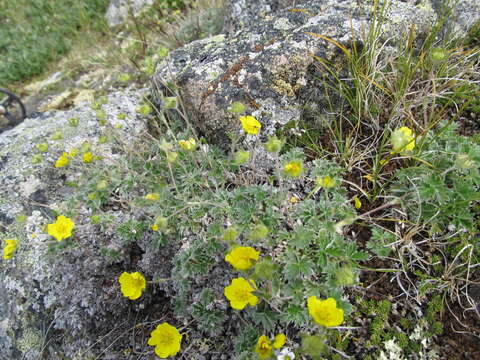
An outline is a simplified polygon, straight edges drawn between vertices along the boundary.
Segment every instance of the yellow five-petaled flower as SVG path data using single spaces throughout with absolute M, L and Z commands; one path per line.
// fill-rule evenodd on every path
M 84 163 L 92 163 L 94 159 L 94 157 L 92 153 L 90 152 L 88 152 L 83 155 L 83 159 Z
M 181 346 L 181 342 L 183 335 L 180 334 L 178 330 L 167 322 L 164 322 L 156 327 L 156 329 L 152 332 L 148 341 L 148 345 L 155 346 L 155 354 L 159 357 L 163 359 L 172 356 L 176 355 L 180 350 Z
M 326 327 L 334 327 L 339 325 L 343 322 L 344 318 L 344 311 L 337 307 L 336 300 L 332 298 L 328 298 L 325 300 L 321 300 L 314 296 L 310 296 L 307 301 L 307 305 L 309 313 L 317 323 Z
M 49 224 L 47 226 L 47 230 L 49 235 L 54 237 L 57 241 L 61 241 L 71 236 L 72 236 L 72 231 L 74 227 L 74 222 L 69 218 L 61 215 L 57 217 L 57 218 L 55 223 Z
M 137 299 L 141 296 L 143 291 L 146 287 L 146 281 L 142 274 L 138 272 L 129 273 L 124 271 L 120 276 L 118 280 L 121 286 L 121 291 L 123 295 L 131 300 Z
M 68 153 L 64 152 L 57 160 L 55 164 L 55 167 L 58 168 L 66 166 L 69 162 Z
M 283 168 L 284 173 L 292 177 L 298 177 L 301 175 L 303 168 L 302 162 L 297 160 L 293 160 L 284 165 L 284 170 Z
M 235 269 L 242 270 L 247 270 L 252 267 L 254 261 L 258 260 L 260 253 L 251 247 L 246 247 L 240 246 L 231 250 L 225 257 L 225 261 L 229 262 Z
M 255 306 L 258 302 L 258 298 L 253 294 L 256 286 L 252 279 L 248 281 L 242 277 L 233 279 L 230 285 L 224 288 L 224 294 L 230 302 L 231 307 L 237 310 L 242 310 L 248 305 Z
M 266 335 L 260 336 L 255 347 L 254 351 L 258 354 L 261 359 L 265 359 L 271 357 L 273 353 L 273 349 L 280 349 L 286 342 L 286 335 L 282 333 L 275 336 L 273 343 L 268 339 Z
M 12 258 L 13 257 L 13 253 L 16 251 L 18 244 L 18 240 L 14 239 L 6 239 L 4 240 L 6 244 L 3 250 L 4 256 L 3 254 L 3 259 L 7 260 Z
M 241 124 L 243 129 L 247 134 L 256 135 L 258 134 L 262 126 L 260 122 L 253 116 L 247 115 L 249 116 L 244 116 L 240 117 Z
M 187 140 L 182 140 L 178 141 L 179 144 L 182 149 L 188 151 L 193 151 L 196 147 L 196 142 L 194 138 L 190 138 Z
M 391 137 L 392 149 L 392 153 L 401 153 L 407 151 L 412 151 L 415 147 L 415 137 L 412 130 L 408 127 L 404 126 L 392 132 Z

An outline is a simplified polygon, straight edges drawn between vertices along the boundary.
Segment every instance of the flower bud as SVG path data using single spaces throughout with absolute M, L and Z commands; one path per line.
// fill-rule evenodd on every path
M 269 259 L 265 259 L 255 264 L 254 273 L 255 278 L 258 279 L 262 279 L 267 280 L 272 279 L 277 269 L 276 265 L 270 260 Z
M 323 354 L 327 353 L 327 348 L 324 342 L 324 338 L 320 336 L 310 335 L 304 335 L 302 338 L 302 349 L 303 353 L 309 355 L 313 359 L 321 359 Z
M 47 152 L 49 147 L 48 143 L 44 142 L 46 143 L 43 143 L 37 144 L 37 149 L 42 153 L 43 153 Z
M 178 153 L 174 152 L 167 152 L 166 154 L 167 158 L 167 162 L 171 164 L 176 162 L 178 155 Z
M 77 127 L 79 123 L 79 120 L 76 118 L 69 118 L 68 121 L 70 126 L 75 127 Z
M 136 109 L 136 112 L 142 115 L 147 116 L 149 113 L 150 115 L 151 110 L 150 106 L 148 104 L 144 104 Z
M 350 266 L 344 265 L 337 270 L 335 274 L 335 284 L 338 286 L 350 286 L 355 284 L 356 280 L 356 275 L 352 268 Z
M 261 240 L 265 238 L 268 235 L 269 231 L 268 227 L 267 227 L 263 224 L 256 224 L 251 230 L 249 234 L 249 238 L 253 240 Z
M 164 230 L 166 230 L 168 227 L 168 218 L 159 216 L 155 218 L 155 224 L 157 225 L 159 229 Z
M 235 226 L 231 226 L 225 230 L 222 237 L 225 242 L 231 243 L 235 242 L 238 236 L 238 232 Z
M 466 154 L 458 154 L 455 161 L 455 167 L 456 165 L 459 169 L 466 170 L 474 167 L 474 161 Z
M 234 160 L 235 165 L 240 165 L 244 164 L 249 160 L 250 156 L 250 152 L 245 150 L 239 150 L 235 153 Z
M 163 100 L 163 107 L 166 109 L 175 109 L 177 106 L 177 98 L 175 97 L 165 97 Z
M 233 102 L 229 108 L 228 111 L 231 113 L 236 114 L 240 114 L 245 112 L 246 108 L 244 104 L 240 102 Z
M 265 150 L 272 153 L 276 153 L 280 152 L 280 151 L 283 146 L 284 141 L 280 139 L 276 138 L 278 137 L 274 135 L 274 136 L 269 137 L 268 141 L 264 144 L 264 146 Z

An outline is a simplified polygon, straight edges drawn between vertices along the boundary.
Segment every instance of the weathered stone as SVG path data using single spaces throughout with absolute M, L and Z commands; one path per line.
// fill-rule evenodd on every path
M 0 229 L 7 237 L 22 238 L 14 258 L 0 261 L 0 359 L 37 359 L 41 357 L 51 359 L 86 359 L 105 351 L 105 359 L 113 352 L 113 359 L 118 359 L 117 346 L 107 347 L 127 329 L 133 327 L 137 320 L 131 316 L 132 306 L 118 291 L 117 279 L 120 273 L 131 266 L 129 253 L 144 252 L 152 241 L 146 237 L 137 242 L 135 246 L 124 247 L 114 228 L 100 230 L 88 220 L 91 214 L 86 206 L 76 210 L 75 220 L 76 228 L 82 227 L 81 231 L 76 231 L 74 247 L 52 254 L 48 243 L 53 240 L 45 233 L 44 225 L 55 221 L 55 211 L 66 215 L 71 206 L 66 200 L 73 191 L 66 183 L 79 177 L 83 167 L 77 166 L 65 169 L 54 168 L 55 161 L 62 152 L 81 147 L 84 142 L 89 142 L 96 155 L 102 155 L 106 164 L 119 156 L 109 144 L 98 144 L 101 131 L 94 111 L 87 103 L 71 111 L 50 111 L 33 118 L 29 118 L 13 129 L 3 132 L 0 136 Z M 141 94 L 130 92 L 109 94 L 107 103 L 102 105 L 108 120 L 114 127 L 117 123 L 124 126 L 116 132 L 127 144 L 145 130 L 145 123 L 139 119 L 136 110 L 140 104 Z M 121 255 L 122 266 L 108 260 L 101 252 L 102 248 L 118 251 Z M 37 164 L 32 164 L 32 156 L 40 153 L 36 145 L 45 142 L 49 143 L 49 150 L 43 154 L 43 160 Z M 165 300 L 153 289 L 142 303 L 150 305 Z M 154 263 L 156 273 L 165 276 L 161 257 L 157 257 Z M 126 216 L 120 211 L 111 211 L 116 224 L 122 223 Z M 63 136 L 62 140 L 52 140 L 50 136 L 60 130 Z M 26 216 L 26 221 L 17 223 L 15 219 L 22 214 Z M 75 127 L 70 125 L 70 118 L 76 118 L 79 124 Z M 128 348 L 128 341 L 116 345 Z M 125 114 L 124 121 L 117 118 L 120 113 Z M 141 269 L 146 273 L 151 270 Z
M 172 52 L 168 58 L 158 65 L 154 80 L 160 89 L 165 83 L 172 82 L 178 87 L 190 119 L 199 130 L 216 143 L 225 145 L 228 141 L 226 134 L 239 128 L 238 116 L 227 111 L 232 102 L 238 101 L 248 105 L 248 113 L 255 116 L 262 124 L 262 135 L 272 134 L 276 129 L 290 122 L 297 122 L 304 116 L 306 108 L 321 110 L 325 100 L 325 93 L 318 78 L 323 75 L 318 72 L 318 62 L 314 56 L 338 63 L 343 61 L 342 52 L 334 42 L 342 44 L 348 48 L 354 41 L 361 44 L 362 36 L 369 28 L 373 14 L 371 3 L 351 0 L 265 1 L 240 0 L 231 2 L 226 12 L 228 16 L 224 34 L 193 42 L 184 47 Z M 414 26 L 418 35 L 426 35 L 441 12 L 440 0 L 433 6 L 425 0 L 416 5 L 411 2 L 391 1 L 386 6 L 385 19 L 382 25 L 382 38 L 394 44 L 395 39 L 402 41 L 402 37 Z M 473 0 L 465 0 L 460 2 L 447 24 L 455 28 L 456 34 L 463 34 L 474 21 L 480 17 L 480 4 Z

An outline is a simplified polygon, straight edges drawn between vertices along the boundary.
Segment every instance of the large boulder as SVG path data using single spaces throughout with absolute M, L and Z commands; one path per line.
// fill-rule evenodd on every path
M 263 125 L 262 134 L 272 134 L 276 129 L 290 122 L 296 122 L 305 117 L 307 111 L 321 111 L 326 107 L 325 94 L 320 78 L 324 75 L 315 57 L 339 64 L 345 60 L 336 42 L 347 47 L 361 42 L 363 33 L 367 32 L 374 16 L 372 3 L 353 0 L 317 0 L 303 1 L 269 0 L 262 1 L 238 0 L 229 3 L 226 13 L 225 33 L 191 43 L 171 53 L 169 57 L 158 65 L 154 81 L 158 88 L 165 88 L 165 84 L 174 83 L 182 97 L 185 107 L 196 127 L 210 139 L 220 144 L 228 143 L 227 133 L 238 128 L 238 116 L 227 111 L 231 103 L 237 101 L 248 105 L 248 113 L 254 115 Z M 426 35 L 431 29 L 432 25 L 445 10 L 446 1 L 391 1 L 387 3 L 381 34 L 382 38 L 394 45 L 396 39 L 400 41 L 414 27 L 418 36 Z M 473 23 L 480 18 L 480 2 L 473 0 L 464 0 L 459 2 L 444 27 L 450 29 L 447 36 L 462 36 Z
M 128 144 L 146 130 L 146 123 L 136 113 L 143 95 L 139 91 L 114 92 L 103 101 L 97 102 L 95 111 L 87 103 L 68 111 L 49 111 L 28 119 L 13 129 L 3 132 L 0 136 L 0 229 L 1 237 L 22 239 L 13 259 L 0 261 L 0 359 L 86 359 L 103 352 L 104 358 L 119 359 L 118 355 L 108 355 L 118 347 L 109 346 L 139 320 L 129 303 L 119 292 L 117 280 L 120 273 L 132 265 L 150 242 L 148 236 L 127 247 L 119 237 L 114 227 L 101 229 L 90 221 L 91 212 L 83 196 L 79 196 L 77 204 L 71 194 L 82 192 L 75 185 L 88 169 L 89 164 L 84 164 L 81 157 L 81 148 L 88 142 L 94 155 L 101 155 L 103 164 L 107 166 L 121 158 L 121 150 L 111 141 L 99 141 L 102 134 L 110 128 L 123 143 Z M 67 250 L 45 233 L 44 225 L 54 222 L 57 214 L 68 214 L 75 207 L 75 234 Z M 156 273 L 169 273 L 162 264 L 169 264 L 160 257 L 143 256 L 144 267 L 155 268 Z M 57 158 L 65 151 L 69 152 L 75 148 L 80 152 L 65 169 L 53 167 Z M 114 224 L 124 223 L 126 215 L 117 207 L 113 206 L 110 213 Z M 150 309 L 165 299 L 154 292 L 143 304 Z M 103 117 L 99 110 L 106 114 L 107 125 L 100 126 L 98 116 Z M 106 256 L 106 252 L 118 252 L 119 260 Z M 38 145 L 47 143 L 49 148 L 42 154 Z M 116 345 L 128 348 L 124 339 Z

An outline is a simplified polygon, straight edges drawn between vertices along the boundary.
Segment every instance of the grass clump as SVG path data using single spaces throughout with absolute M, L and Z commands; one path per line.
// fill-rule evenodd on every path
M 23 0 L 15 1 L 1 0 L 0 5 L 0 54 L 3 60 L 0 65 L 0 85 L 5 86 L 9 84 L 30 78 L 43 72 L 51 61 L 58 59 L 60 55 L 71 49 L 72 44 L 79 35 L 79 29 L 85 30 L 90 29 L 97 31 L 103 31 L 106 26 L 103 19 L 103 15 L 109 2 L 108 0 L 89 0 L 80 2 L 68 0 Z

